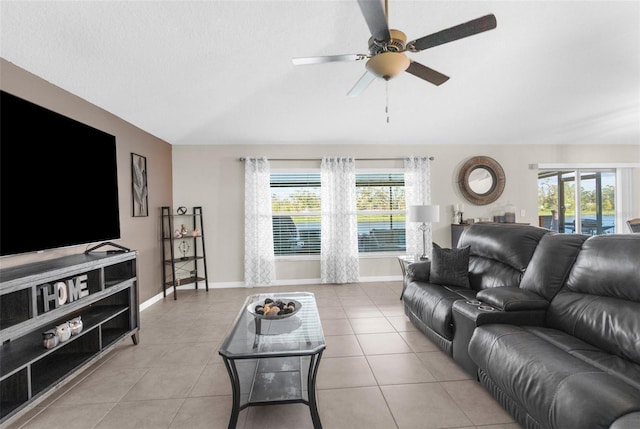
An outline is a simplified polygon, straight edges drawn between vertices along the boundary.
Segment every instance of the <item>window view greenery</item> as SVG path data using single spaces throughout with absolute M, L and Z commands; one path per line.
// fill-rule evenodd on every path
M 538 201 L 540 225 L 558 232 L 573 233 L 582 233 L 592 235 L 615 233 L 615 195 L 616 191 L 615 172 L 611 170 L 593 171 L 580 170 L 562 171 L 550 171 L 540 170 L 538 178 Z
M 404 186 L 404 173 L 362 173 L 356 175 L 356 188 L 358 223 L 358 242 L 359 252 L 370 252 L 405 251 L 406 247 L 405 232 L 405 222 L 406 218 Z
M 270 179 L 271 185 L 274 249 L 275 255 L 306 254 L 320 254 L 320 174 L 316 173 L 272 173 Z
M 320 173 L 271 173 L 271 182 L 274 246 L 275 255 L 311 255 L 320 253 L 321 222 L 320 217 Z M 404 173 L 356 173 L 356 184 L 358 231 L 358 244 L 360 252 L 380 252 L 397 251 L 404 252 L 406 247 L 405 234 L 405 218 Z

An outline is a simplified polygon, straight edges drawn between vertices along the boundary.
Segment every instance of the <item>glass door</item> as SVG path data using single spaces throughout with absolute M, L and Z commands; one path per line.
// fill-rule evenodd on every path
M 616 232 L 615 223 L 615 203 L 616 175 L 614 170 L 599 170 L 577 169 L 562 171 L 540 170 L 538 181 L 539 215 L 540 226 L 562 233 L 581 233 L 591 235 L 611 234 Z

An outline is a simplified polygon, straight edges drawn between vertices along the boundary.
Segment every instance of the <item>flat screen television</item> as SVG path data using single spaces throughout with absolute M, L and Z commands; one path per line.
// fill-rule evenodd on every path
M 0 255 L 5 256 L 75 245 L 98 242 L 120 238 L 120 231 L 117 174 L 116 142 L 114 136 L 8 93 L 0 90 Z

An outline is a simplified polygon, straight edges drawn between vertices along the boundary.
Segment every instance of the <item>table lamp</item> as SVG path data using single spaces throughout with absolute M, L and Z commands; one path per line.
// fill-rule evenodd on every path
M 426 233 L 427 227 L 426 223 L 437 222 L 439 221 L 439 205 L 415 205 L 409 206 L 408 215 L 409 222 L 422 222 L 418 229 L 422 231 L 423 237 L 423 253 L 420 259 L 424 260 L 428 259 L 426 252 Z

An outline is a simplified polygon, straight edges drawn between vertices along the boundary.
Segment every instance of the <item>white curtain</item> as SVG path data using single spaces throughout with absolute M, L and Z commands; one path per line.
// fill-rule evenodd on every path
M 626 222 L 628 220 L 639 216 L 634 212 L 634 195 L 638 195 L 638 192 L 634 189 L 633 172 L 633 168 L 618 168 L 617 170 L 616 203 L 616 233 L 629 233 L 631 232 Z
M 411 156 L 406 158 L 404 162 L 405 174 L 405 197 L 406 207 L 414 205 L 429 205 L 431 201 L 430 162 L 429 157 L 417 157 Z M 420 223 L 406 221 L 406 251 L 408 255 L 421 255 L 423 251 L 422 233 L 419 229 Z M 431 223 L 427 224 L 425 250 L 425 254 L 431 257 L 432 243 L 432 232 Z
M 245 284 L 249 286 L 270 284 L 275 278 L 275 262 L 273 240 L 270 183 L 270 167 L 266 158 L 246 158 L 245 163 L 245 263 L 244 267 L 245 275 Z
M 357 229 L 355 165 L 353 158 L 322 158 L 321 167 L 321 283 L 344 283 L 357 282 L 359 278 L 358 235 Z

